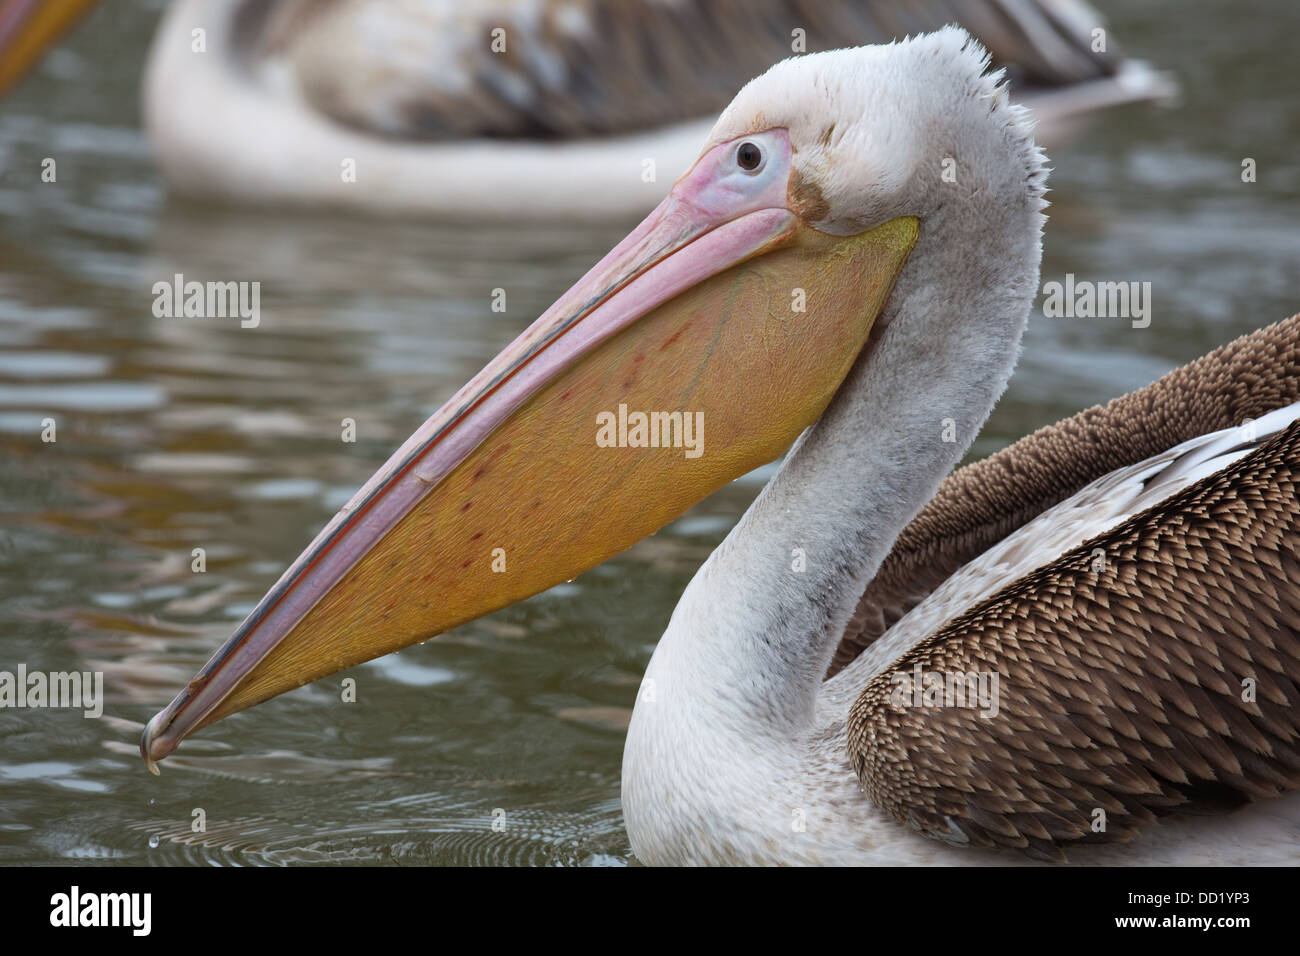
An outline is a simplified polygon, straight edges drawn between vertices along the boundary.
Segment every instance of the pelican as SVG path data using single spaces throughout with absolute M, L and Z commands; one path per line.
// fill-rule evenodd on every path
M 1017 94 L 1040 118 L 1040 137 L 1056 142 L 1098 109 L 1168 97 L 1173 84 L 1144 64 L 1121 55 L 1096 12 L 1076 0 L 957 0 L 919 5 L 907 0 L 817 2 L 757 0 L 723 6 L 704 0 L 649 0 L 639 3 L 581 0 L 498 0 L 470 5 L 442 0 L 177 0 L 164 13 L 144 69 L 144 116 L 163 176 L 173 192 L 208 200 L 476 218 L 560 215 L 588 219 L 638 215 L 663 196 L 671 177 L 688 166 L 714 117 L 741 83 L 793 51 L 871 43 L 960 21 L 1017 73 Z M 93 1 L 0 0 L 0 91 Z
M 320 533 L 198 674 L 144 729 L 140 751 L 151 770 L 192 732 L 288 689 L 443 632 L 596 566 L 727 482 L 790 449 L 774 477 L 688 585 L 648 666 L 626 737 L 621 796 L 632 849 L 646 863 L 1157 863 L 1297 861 L 1300 539 L 1300 316 L 1245 337 L 1137 392 L 1043 430 L 950 476 L 1009 380 L 1038 285 L 1046 169 L 1029 120 L 976 40 L 956 26 L 904 41 L 789 58 L 745 86 L 719 117 L 695 163 L 644 221 L 413 434 Z M 973 674 L 996 692 L 950 699 Z M 676 438 L 696 415 L 700 455 Z

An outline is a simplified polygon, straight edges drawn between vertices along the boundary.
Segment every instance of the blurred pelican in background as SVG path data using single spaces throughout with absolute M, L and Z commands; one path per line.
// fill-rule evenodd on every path
M 1169 79 L 1118 52 L 1097 12 L 1079 0 L 734 0 L 710 3 L 705 0 L 488 0 L 470 5 L 444 0 L 176 0 L 163 16 L 144 70 L 144 114 L 162 172 L 173 191 L 201 199 L 257 204 L 329 206 L 377 212 L 499 218 L 511 214 L 595 219 L 644 212 L 691 163 L 717 112 L 743 82 L 793 53 L 882 42 L 958 22 L 977 36 L 1009 71 L 1016 97 L 1037 116 L 1039 142 L 1051 147 L 1090 114 L 1116 105 L 1162 99 L 1173 92 Z M 94 0 L 0 0 L 0 90 L 13 83 Z

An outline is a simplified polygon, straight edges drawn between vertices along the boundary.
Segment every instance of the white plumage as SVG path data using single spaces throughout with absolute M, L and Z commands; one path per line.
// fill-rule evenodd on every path
M 1290 405 L 1243 429 L 1206 435 L 1095 481 L 966 566 L 828 682 L 822 677 L 854 606 L 902 527 L 933 493 L 980 427 L 1008 378 L 1037 283 L 1042 165 L 1025 115 L 984 72 L 986 61 L 960 30 L 948 30 L 896 45 L 837 52 L 782 63 L 746 87 L 720 119 L 710 141 L 722 141 L 760 127 L 789 126 L 797 167 L 819 183 L 830 208 L 822 228 L 846 233 L 909 212 L 921 216 L 921 236 L 878 323 L 884 327 L 824 415 L 795 445 L 779 472 L 689 585 L 650 663 L 631 722 L 623 766 L 623 803 L 633 849 L 647 863 L 1020 864 L 1023 856 L 959 846 L 966 837 L 954 823 L 949 846 L 903 827 L 865 797 L 849 758 L 848 713 L 868 680 L 973 603 L 1077 545 L 1242 457 L 1300 417 L 1300 405 Z M 1224 817 L 1185 819 L 1150 828 L 1133 844 L 1076 848 L 1070 858 L 1077 863 L 1212 864 L 1294 862 L 1300 849 L 1300 798 L 1291 794 Z M 958 442 L 939 440 L 940 421 L 949 417 L 959 424 Z M 946 183 L 939 174 L 945 157 L 957 159 L 958 183 Z M 807 554 L 807 572 L 792 572 L 793 549 Z

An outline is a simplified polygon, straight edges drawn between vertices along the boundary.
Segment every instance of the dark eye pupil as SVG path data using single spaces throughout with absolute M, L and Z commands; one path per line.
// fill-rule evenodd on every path
M 738 165 L 745 170 L 754 170 L 760 165 L 762 158 L 762 153 L 759 147 L 751 142 L 744 142 L 739 148 L 737 154 Z

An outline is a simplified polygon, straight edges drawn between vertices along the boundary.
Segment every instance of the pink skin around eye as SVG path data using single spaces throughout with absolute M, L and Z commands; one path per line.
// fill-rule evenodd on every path
M 782 129 L 768 130 L 762 137 L 743 137 L 739 142 L 752 142 L 765 152 L 765 162 L 756 177 L 738 168 L 735 156 L 738 140 L 718 144 L 702 156 L 691 170 L 676 183 L 665 204 L 674 198 L 689 203 L 717 225 L 728 219 L 766 208 L 786 208 L 788 182 L 792 151 L 787 130 Z M 756 192 L 752 191 L 757 179 L 764 181 L 764 187 Z

